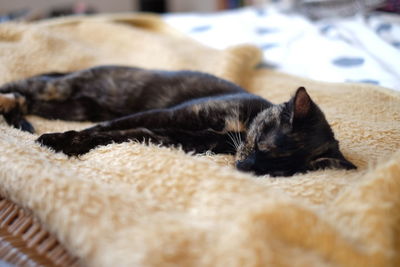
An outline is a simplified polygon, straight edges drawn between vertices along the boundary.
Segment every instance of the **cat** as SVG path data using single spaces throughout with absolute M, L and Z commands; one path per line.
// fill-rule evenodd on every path
M 261 97 L 247 92 L 236 84 L 205 73 L 190 71 L 173 71 L 151 70 L 122 66 L 98 66 L 80 71 L 65 73 L 49 73 L 6 84 L 0 87 L 0 112 L 8 124 L 25 131 L 34 132 L 32 125 L 23 117 L 28 113 L 51 119 L 100 122 L 92 127 L 79 131 L 43 134 L 37 139 L 38 143 L 70 156 L 79 156 L 98 146 L 134 140 L 157 143 L 167 146 L 180 146 L 184 150 L 202 154 L 207 151 L 236 155 L 236 166 L 238 170 L 258 175 L 287 176 L 314 170 L 333 168 L 350 170 L 357 168 L 341 154 L 339 144 L 321 109 L 314 103 L 304 87 L 299 87 L 289 101 L 279 104 L 274 104 Z

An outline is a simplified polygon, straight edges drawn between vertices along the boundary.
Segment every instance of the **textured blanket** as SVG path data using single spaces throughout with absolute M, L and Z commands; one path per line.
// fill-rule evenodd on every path
M 40 146 L 33 141 L 38 137 L 9 127 L 0 120 L 0 194 L 32 211 L 40 220 L 71 252 L 82 260 L 82 264 L 90 266 L 400 266 L 400 95 L 387 89 L 368 85 L 324 83 L 298 78 L 270 70 L 254 68 L 261 58 L 259 50 L 250 46 L 240 46 L 220 51 L 200 45 L 163 24 L 157 17 L 142 15 L 120 15 L 73 18 L 30 24 L 0 24 L 0 84 L 48 71 L 71 71 L 101 64 L 119 64 L 161 69 L 187 69 L 205 71 L 236 82 L 250 91 L 278 103 L 287 100 L 298 86 L 305 86 L 312 97 L 324 111 L 333 128 L 345 156 L 360 168 L 356 171 L 325 170 L 286 178 L 256 177 L 235 171 L 232 156 L 210 155 L 189 155 L 177 149 L 145 145 L 133 142 L 100 147 L 79 158 L 70 158 Z M 29 117 L 39 133 L 84 128 L 91 124 L 46 120 L 35 117 Z

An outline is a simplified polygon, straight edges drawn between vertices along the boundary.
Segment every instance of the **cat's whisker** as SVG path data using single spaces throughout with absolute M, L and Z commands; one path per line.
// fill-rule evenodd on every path
M 236 132 L 237 142 L 237 148 L 241 145 L 242 141 L 241 134 L 240 132 Z
M 235 137 L 236 145 L 236 149 L 239 147 L 240 143 L 240 141 L 236 134 L 234 135 Z
M 240 133 L 242 127 L 241 127 L 240 123 L 241 124 L 239 115 L 240 113 L 239 107 L 237 107 L 237 115 L 238 117 L 236 121 L 237 130 L 239 131 L 235 132 L 237 143 L 236 151 L 240 146 L 242 142 L 241 133 L 241 131 Z
M 240 144 L 240 135 L 239 137 L 238 132 L 234 131 L 232 134 L 235 140 L 235 142 L 237 146 L 237 148 Z
M 230 138 L 230 142 L 229 142 L 233 147 L 235 150 L 236 151 L 238 147 L 238 146 L 235 139 L 232 134 L 231 132 L 227 132 L 228 137 Z
M 234 133 L 231 133 L 232 139 L 234 141 L 235 145 L 235 149 L 239 148 L 238 147 L 238 143 Z

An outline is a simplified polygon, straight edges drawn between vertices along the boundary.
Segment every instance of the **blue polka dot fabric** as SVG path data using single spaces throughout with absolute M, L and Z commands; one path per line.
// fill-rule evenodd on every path
M 256 33 L 260 35 L 261 35 L 277 32 L 278 30 L 277 28 L 261 27 L 257 27 L 259 28 L 255 28 Z
M 260 66 L 272 67 L 285 72 L 312 79 L 333 82 L 353 82 L 378 85 L 400 91 L 400 15 L 387 15 L 383 13 L 370 13 L 365 16 L 357 15 L 351 17 L 326 19 L 319 21 L 313 21 L 302 15 L 282 10 L 276 3 L 259 7 L 248 7 L 229 11 L 208 13 L 167 14 L 164 18 L 166 22 L 200 42 L 209 46 L 219 49 L 224 49 L 231 46 L 249 43 L 259 47 L 263 51 L 264 61 Z
M 365 60 L 364 58 L 360 57 L 348 57 L 342 56 L 344 57 L 340 57 L 333 60 L 333 64 L 336 66 L 341 67 L 358 67 L 364 64 Z
M 382 34 L 382 32 L 383 32 L 387 31 L 386 32 L 391 30 L 392 26 L 391 24 L 387 23 L 383 23 L 379 25 L 376 29 L 377 34 Z
M 198 25 L 200 26 L 196 26 L 191 29 L 191 32 L 202 32 L 210 30 L 213 27 L 210 25 Z

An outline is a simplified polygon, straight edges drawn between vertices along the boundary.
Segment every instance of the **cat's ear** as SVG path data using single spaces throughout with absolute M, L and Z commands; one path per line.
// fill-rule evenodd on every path
M 343 156 L 340 151 L 336 151 L 336 152 L 331 154 L 331 155 L 328 154 L 313 160 L 309 163 L 309 169 L 311 170 L 332 169 L 341 169 L 348 170 L 357 169 L 357 167 Z
M 313 102 L 304 87 L 299 87 L 290 102 L 291 102 L 293 110 L 293 115 L 294 119 L 301 119 L 307 117 L 310 113 L 312 109 Z

